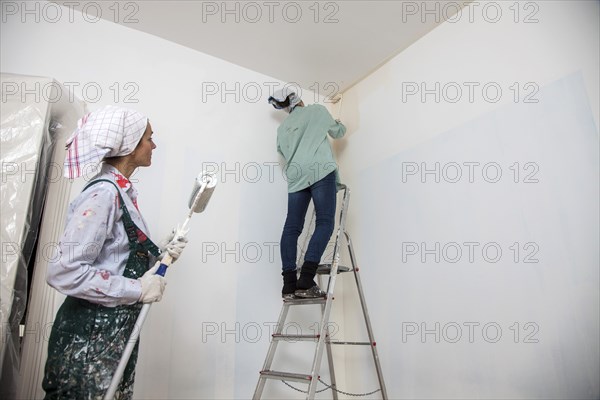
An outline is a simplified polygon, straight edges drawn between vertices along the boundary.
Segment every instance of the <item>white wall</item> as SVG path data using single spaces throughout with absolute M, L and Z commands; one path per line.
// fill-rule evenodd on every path
M 520 4 L 520 21 L 532 12 L 538 23 L 514 23 L 513 1 L 471 4 L 472 23 L 466 11 L 456 22 L 443 24 L 344 94 L 342 118 L 349 126 L 348 138 L 338 148 L 342 175 L 353 191 L 349 228 L 354 240 L 390 398 L 599 398 L 598 198 L 599 45 L 598 2 L 541 1 Z M 348 391 L 365 391 L 377 387 L 367 351 L 346 350 Z M 353 298 L 346 298 L 347 335 L 362 334 Z M 481 87 L 490 82 L 504 89 L 497 104 L 482 96 Z M 497 262 L 486 261 L 480 250 L 488 242 L 504 251 Z M 424 83 L 431 91 L 439 81 L 441 96 L 414 94 L 406 91 Z M 494 168 L 482 176 L 482 167 L 489 162 L 504 174 L 497 183 L 488 183 L 484 178 L 494 180 Z M 497 23 L 489 23 L 481 14 L 487 6 L 487 20 L 494 20 L 494 7 L 501 7 L 502 16 Z M 528 82 L 535 83 L 537 104 L 524 102 L 523 96 L 535 90 Z M 421 175 L 423 166 L 433 170 L 439 162 L 439 184 L 433 174 Z M 466 162 L 480 162 L 471 183 Z M 515 102 L 510 87 L 518 81 L 522 97 Z M 466 241 L 479 243 L 470 263 Z M 478 83 L 471 103 L 466 82 Z M 514 183 L 514 162 L 520 162 L 518 183 Z M 453 184 L 457 170 L 455 162 L 461 167 L 462 178 Z M 524 263 L 525 257 L 532 253 L 538 263 Z M 456 98 L 456 85 L 463 89 L 462 98 Z M 517 263 L 512 244 L 519 242 Z M 347 279 L 343 286 L 347 292 L 354 284 Z M 538 183 L 524 183 L 527 173 Z M 503 334 L 494 344 L 497 326 Z M 469 338 L 469 325 L 474 328 L 472 342 Z M 464 253 L 457 260 L 457 246 Z M 492 250 L 487 260 L 496 258 Z
M 168 287 L 163 301 L 153 306 L 144 327 L 135 390 L 135 398 L 249 398 L 253 392 L 269 341 L 269 322 L 275 320 L 279 312 L 281 282 L 278 243 L 285 215 L 287 186 L 283 179 L 275 146 L 276 129 L 283 115 L 266 103 L 269 90 L 280 83 L 276 80 L 152 36 L 105 21 L 87 22 L 77 10 L 70 23 L 68 10 L 63 8 L 63 17 L 59 21 L 35 20 L 35 15 L 7 15 L 1 27 L 1 71 L 48 76 L 73 87 L 76 95 L 89 101 L 89 110 L 113 103 L 137 109 L 150 117 L 157 143 L 152 166 L 133 175 L 140 194 L 139 204 L 157 240 L 172 227 L 184 220 L 194 177 L 205 167 L 218 170 L 219 184 L 205 213 L 193 216 L 187 251 L 168 274 Z M 234 92 L 221 99 L 221 83 Z M 210 96 L 204 90 L 207 83 L 220 93 Z M 260 341 L 251 328 L 261 326 Z M 311 103 L 313 94 L 304 97 Z
M 514 23 L 510 3 L 502 3 L 503 16 L 497 24 L 488 23 L 477 10 L 472 24 L 465 15 L 456 23 L 445 23 L 344 94 L 342 117 L 350 129 L 345 140 L 336 143 L 344 181 L 353 189 L 349 220 L 390 398 L 537 398 L 598 398 L 598 226 L 597 145 L 598 107 L 598 2 L 537 2 L 539 24 Z M 169 274 L 168 292 L 163 301 L 153 307 L 144 329 L 135 390 L 135 398 L 250 398 L 267 347 L 269 324 L 278 316 L 280 283 L 278 253 L 270 253 L 278 239 L 285 214 L 285 185 L 276 166 L 273 180 L 269 175 L 272 162 L 278 162 L 273 145 L 279 116 L 266 106 L 266 83 L 272 79 L 154 37 L 103 21 L 90 24 L 77 15 L 73 24 L 65 18 L 56 23 L 8 18 L 1 28 L 1 69 L 5 72 L 50 76 L 60 81 L 79 83 L 75 93 L 87 99 L 96 97 L 90 83 L 97 82 L 104 94 L 90 109 L 114 102 L 115 87 L 121 90 L 118 103 L 144 111 L 152 121 L 158 145 L 152 167 L 137 173 L 140 205 L 157 238 L 183 219 L 192 180 L 205 162 L 240 171 L 224 175 L 205 214 L 193 217 L 189 249 Z M 513 162 L 537 162 L 539 183 L 530 187 L 505 180 L 493 187 L 480 179 L 473 183 L 421 185 L 417 175 L 401 183 L 402 162 L 499 162 L 507 178 Z M 505 254 L 500 262 L 433 262 L 430 254 L 424 263 L 412 256 L 402 263 L 401 243 L 467 242 L 499 242 Z M 436 83 L 460 82 L 496 82 L 504 89 L 500 103 L 482 101 L 480 90 L 472 104 L 464 97 L 455 104 L 410 96 L 402 102 L 402 82 L 425 82 L 430 89 Z M 367 349 L 350 348 L 339 355 L 348 362 L 340 368 L 339 388 L 360 393 L 377 387 Z M 254 81 L 265 90 L 257 103 L 202 95 L 202 82 L 227 82 L 228 88 Z M 511 263 L 512 242 L 538 244 L 538 264 Z M 338 338 L 361 339 L 360 323 L 354 297 L 346 296 L 344 305 L 351 328 L 339 333 Z M 512 82 L 537 84 L 539 104 L 512 103 Z M 447 328 L 440 342 L 410 334 L 402 341 L 402 330 L 423 323 L 432 330 L 436 322 Z M 502 328 L 503 338 L 494 344 L 483 340 L 480 328 L 491 321 Z M 449 343 L 453 322 L 463 328 L 463 339 Z M 301 396 L 283 387 L 270 390 L 270 397 Z M 472 344 L 465 323 L 480 323 Z M 536 343 L 523 343 L 537 325 Z M 520 323 L 518 344 L 513 339 L 515 321 Z M 352 290 L 352 281 L 342 278 L 344 292 Z M 124 95 L 140 100 L 137 104 L 124 104 Z M 521 8 L 520 19 L 535 10 Z M 85 96 L 80 90 L 86 83 L 91 91 Z M 262 175 L 255 180 L 256 166 L 257 162 Z M 290 354 L 282 361 L 292 364 Z

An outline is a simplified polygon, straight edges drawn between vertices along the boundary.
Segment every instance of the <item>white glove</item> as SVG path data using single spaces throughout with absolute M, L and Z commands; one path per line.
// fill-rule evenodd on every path
M 160 260 L 140 278 L 137 279 L 141 282 L 142 292 L 140 297 L 138 301 L 144 303 L 148 303 L 157 302 L 161 300 L 164 291 L 167 283 L 164 277 L 156 274 L 157 269 L 160 265 Z
M 188 240 L 186 236 L 187 232 L 178 228 L 173 230 L 160 242 L 159 247 L 161 251 L 161 255 L 159 256 L 159 260 L 162 260 L 165 254 L 168 253 L 171 257 L 174 263 L 178 259 L 183 251 L 187 244 Z

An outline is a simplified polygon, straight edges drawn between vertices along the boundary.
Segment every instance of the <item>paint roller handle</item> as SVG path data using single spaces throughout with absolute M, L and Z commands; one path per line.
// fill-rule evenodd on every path
M 159 275 L 164 277 L 167 271 L 167 268 L 171 265 L 172 261 L 172 257 L 168 254 L 166 254 L 161 263 L 155 274 Z
M 156 275 L 159 275 L 164 277 L 166 273 L 168 266 L 163 263 L 161 263 L 157 271 L 156 270 Z
M 168 267 L 173 263 L 173 259 L 171 255 L 167 253 L 164 257 L 158 269 L 157 270 L 156 274 L 164 277 L 166 273 Z M 190 221 L 190 216 L 188 216 L 185 221 L 182 227 L 177 227 L 176 231 L 173 236 L 173 240 L 177 240 L 179 238 L 185 238 L 189 230 L 188 225 Z

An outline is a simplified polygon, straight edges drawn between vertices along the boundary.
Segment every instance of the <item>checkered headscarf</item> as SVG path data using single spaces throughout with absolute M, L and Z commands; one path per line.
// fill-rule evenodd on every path
M 68 178 L 76 178 L 82 175 L 87 167 L 96 167 L 104 158 L 109 157 L 125 156 L 133 152 L 146 130 L 148 118 L 136 111 L 114 106 L 107 106 L 99 110 L 89 113 L 78 121 L 78 126 L 66 143 L 67 149 L 64 165 L 64 175 Z

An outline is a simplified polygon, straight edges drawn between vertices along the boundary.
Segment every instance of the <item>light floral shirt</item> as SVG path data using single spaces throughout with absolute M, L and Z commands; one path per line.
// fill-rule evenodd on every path
M 70 204 L 64 233 L 60 241 L 58 254 L 49 262 L 47 274 L 47 282 L 63 294 L 87 300 L 94 303 L 110 307 L 136 303 L 141 295 L 141 284 L 139 280 L 122 277 L 129 255 L 129 243 L 122 219 L 122 213 L 119 203 L 119 197 L 114 186 L 106 181 L 95 184 L 84 191 Z M 103 164 L 101 171 L 93 180 L 104 179 L 114 181 L 119 188 L 122 197 L 134 223 L 149 237 L 147 226 L 137 207 L 137 192 L 129 180 L 119 173 L 117 169 L 107 164 Z

